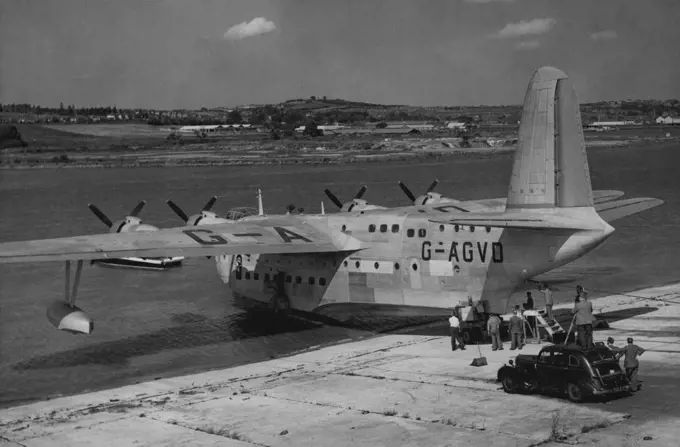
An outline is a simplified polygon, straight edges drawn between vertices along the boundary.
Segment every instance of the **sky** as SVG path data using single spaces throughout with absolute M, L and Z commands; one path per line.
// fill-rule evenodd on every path
M 212 107 L 272 103 L 313 95 L 376 103 L 433 106 L 521 104 L 530 75 L 540 66 L 552 65 L 566 72 L 575 83 L 581 103 L 603 100 L 680 98 L 680 8 L 675 0 L 155 0 L 1 0 L 0 5 L 0 103 L 27 103 L 56 106 L 61 102 L 78 106 L 115 105 L 119 107 L 164 109 Z

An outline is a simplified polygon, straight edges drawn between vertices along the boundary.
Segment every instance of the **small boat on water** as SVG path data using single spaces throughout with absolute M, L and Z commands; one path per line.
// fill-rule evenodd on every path
M 178 257 L 148 258 L 140 257 L 130 257 L 122 258 L 102 259 L 92 260 L 90 264 L 112 267 L 131 268 L 157 270 L 164 270 L 181 266 L 184 258 L 180 256 Z

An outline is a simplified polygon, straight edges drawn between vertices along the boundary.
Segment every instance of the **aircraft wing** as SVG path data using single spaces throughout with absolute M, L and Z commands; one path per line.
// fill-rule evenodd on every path
M 609 223 L 629 215 L 637 213 L 660 205 L 664 203 L 664 201 L 660 199 L 650 198 L 632 198 L 628 199 L 618 200 L 596 204 L 595 208 L 602 219 Z
M 192 257 L 242 253 L 258 254 L 263 253 L 300 253 L 350 251 L 362 249 L 360 242 L 348 235 L 338 232 L 327 233 L 320 231 L 301 218 L 285 216 L 285 218 L 277 217 L 250 222 L 242 222 L 204 226 L 181 227 L 149 232 L 112 233 L 50 239 L 0 243 L 0 263 L 39 262 L 136 257 L 155 257 L 178 256 Z

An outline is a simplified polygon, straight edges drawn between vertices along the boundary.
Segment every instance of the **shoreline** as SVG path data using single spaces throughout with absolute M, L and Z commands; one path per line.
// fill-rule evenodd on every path
M 496 381 L 496 370 L 519 352 L 505 350 L 491 353 L 488 345 L 480 346 L 489 364 L 477 368 L 469 363 L 478 354 L 476 349 L 451 354 L 447 335 L 426 332 L 418 335 L 392 334 L 310 349 L 293 355 L 236 367 L 219 369 L 53 399 L 0 410 L 0 427 L 9 445 L 69 445 L 76 441 L 100 445 L 142 442 L 146 445 L 165 445 L 172 440 L 196 444 L 221 442 L 230 445 L 318 445 L 319 439 L 345 440 L 362 445 L 401 445 L 406 440 L 424 446 L 456 441 L 455 445 L 523 446 L 569 444 L 624 445 L 644 439 L 649 446 L 670 446 L 677 435 L 678 409 L 671 405 L 679 391 L 671 385 L 680 359 L 676 335 L 666 336 L 680 312 L 680 283 L 666 286 L 640 289 L 637 299 L 618 294 L 602 297 L 601 312 L 616 316 L 608 329 L 595 331 L 596 342 L 613 335 L 619 341 L 631 336 L 649 352 L 640 361 L 645 390 L 630 396 L 601 403 L 573 404 L 559 398 L 536 395 L 511 395 L 503 392 Z M 544 344 L 527 344 L 521 354 L 536 354 Z M 517 407 L 515 412 L 503 411 L 510 406 Z M 569 308 L 569 304 L 556 306 L 557 310 Z
M 68 169 L 83 168 L 94 169 L 184 167 L 202 167 L 268 165 L 336 165 L 378 163 L 393 163 L 413 161 L 436 161 L 453 158 L 495 158 L 514 153 L 515 146 L 503 146 L 496 148 L 467 148 L 408 151 L 363 154 L 359 152 L 319 154 L 296 154 L 289 156 L 261 156 L 261 153 L 251 154 L 223 154 L 218 151 L 204 152 L 193 154 L 191 149 L 179 154 L 158 155 L 151 152 L 126 153 L 104 160 L 96 154 L 67 162 L 43 162 L 32 164 L 26 163 L 26 159 L 36 158 L 34 153 L 31 157 L 24 155 L 23 159 L 16 158 L 14 163 L 9 164 L 5 163 L 0 164 L 0 170 L 51 169 Z M 593 150 L 619 148 L 639 148 L 645 144 L 659 146 L 676 142 L 678 138 L 642 138 L 631 140 L 597 140 L 586 142 L 586 149 Z M 15 162 L 19 159 L 20 163 Z
M 381 331 L 378 324 L 372 330 L 358 325 L 349 327 L 339 324 L 337 328 L 344 328 L 349 330 L 345 338 L 326 342 L 273 356 L 268 360 L 253 361 L 226 367 L 222 366 L 199 368 L 188 366 L 177 371 L 155 374 L 154 378 L 134 377 L 118 380 L 109 385 L 92 387 L 75 393 L 59 393 L 37 397 L 0 401 L 0 412 L 19 407 L 60 399 L 66 399 L 89 394 L 106 392 L 120 388 L 136 386 L 163 380 L 172 380 L 179 377 L 201 374 L 207 374 L 217 371 L 239 368 L 277 360 L 282 360 L 299 355 L 373 339 L 398 335 L 408 335 L 412 332 L 419 332 L 444 326 L 448 329 L 448 320 L 442 320 L 428 321 L 405 326 L 401 325 L 394 328 Z M 676 280 L 654 285 L 640 285 L 624 292 L 610 292 L 599 290 L 592 290 L 589 300 L 595 304 L 608 302 L 613 297 L 625 301 L 649 300 L 649 296 L 644 296 L 646 291 L 680 288 L 680 283 Z M 570 310 L 574 306 L 570 298 L 564 298 L 555 303 L 554 310 L 566 309 Z M 523 299 L 524 289 L 518 288 L 512 295 Z M 595 309 L 598 314 L 611 307 L 610 303 Z M 299 316 L 292 316 L 296 320 L 312 321 Z M 502 316 L 506 320 L 510 319 L 511 313 L 507 313 Z M 512 296 L 508 306 L 509 310 L 514 302 Z M 510 343 L 505 338 L 502 343 Z M 439 318 L 436 314 L 431 318 Z M 487 342 L 483 346 L 490 347 Z

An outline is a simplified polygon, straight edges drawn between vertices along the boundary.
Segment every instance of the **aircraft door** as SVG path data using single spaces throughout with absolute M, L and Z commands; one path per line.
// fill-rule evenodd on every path
M 407 267 L 409 272 L 410 286 L 411 288 L 417 290 L 422 289 L 422 275 L 420 261 L 416 258 L 411 258 Z

